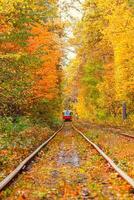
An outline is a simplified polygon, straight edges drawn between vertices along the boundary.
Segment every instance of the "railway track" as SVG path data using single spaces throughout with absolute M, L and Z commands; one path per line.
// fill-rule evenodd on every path
M 134 136 L 128 134 L 122 133 L 117 133 L 115 134 L 121 135 L 127 138 L 132 139 L 134 140 Z
M 120 135 L 124 137 L 129 139 L 133 139 L 134 141 L 134 136 L 127 134 L 123 133 L 119 133 L 115 132 L 116 133 L 112 132 L 113 134 Z
M 19 164 L 17 168 L 7 176 L 4 180 L 0 182 L 0 191 L 4 190 L 14 179 L 23 169 L 33 158 L 38 154 L 40 150 L 46 146 L 49 142 L 53 140 L 56 135 L 63 129 L 64 125 L 61 128 L 53 134 L 50 138 L 41 145 L 30 155 L 23 161 Z M 131 187 L 132 188 L 134 189 L 134 180 L 129 176 L 114 163 L 99 147 L 90 140 L 80 131 L 72 124 L 72 128 L 78 133 L 91 145 L 95 148 L 98 152 L 106 161 L 113 169 L 113 170 L 117 172 L 121 178 L 125 180 Z
M 57 134 L 58 133 L 62 130 L 63 126 L 62 124 L 62 126 L 58 131 L 54 132 L 54 134 L 47 140 L 43 143 L 32 153 L 27 157 L 17 166 L 15 170 L 14 170 L 4 179 L 0 182 L 0 191 L 1 191 L 7 187 L 12 180 L 13 182 L 13 179 L 27 166 L 25 165 L 29 165 L 27 164 L 31 162 L 40 151 L 43 148 L 54 138 Z
M 120 176 L 121 177 L 127 182 L 128 182 L 129 185 L 133 188 L 134 188 L 134 179 L 133 179 L 129 176 L 114 163 L 111 158 L 104 153 L 99 147 L 83 134 L 84 133 L 80 131 L 73 125 L 72 124 L 73 129 L 77 132 L 89 143 L 95 148 L 98 152 L 110 165 Z
M 106 128 L 99 126 L 100 127 L 95 127 L 95 128 L 104 130 L 105 131 L 111 131 L 112 134 L 119 135 L 123 136 L 124 138 L 133 139 L 134 141 L 134 135 L 130 134 L 123 133 L 117 132 L 119 131 L 115 128 L 114 127 L 114 131 L 113 133 L 113 128 Z M 88 125 L 88 123 L 85 123 L 85 125 Z M 94 124 L 93 123 L 94 126 L 93 127 L 96 125 Z M 83 125 L 84 125 L 84 124 L 83 123 Z

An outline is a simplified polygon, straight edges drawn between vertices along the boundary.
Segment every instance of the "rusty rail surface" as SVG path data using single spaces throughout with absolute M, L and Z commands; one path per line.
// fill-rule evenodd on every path
M 115 132 L 111 132 L 111 134 L 120 135 L 130 139 L 134 139 L 134 135 L 130 134 L 123 133 L 119 132 L 116 132 L 117 131 L 114 127 L 114 130 Z M 103 128 L 101 129 L 105 131 L 107 131 L 108 130 L 109 131 L 113 130 L 109 127 L 106 127 L 106 129 L 106 130 L 105 129 L 105 128 L 100 127 L 96 127 L 98 128 L 96 129 L 101 128 L 99 129 Z M 89 123 L 85 123 L 83 124 L 87 124 Z M 95 125 L 94 122 L 93 125 Z
M 57 134 L 57 133 L 61 131 L 64 125 L 65 124 L 63 124 L 60 129 L 53 134 L 50 138 L 43 143 L 32 153 L 21 162 L 8 176 L 0 182 L 0 191 L 1 191 L 15 178 L 23 169 L 39 152 L 42 148 L 46 146 Z
M 120 176 L 121 177 L 134 189 L 134 179 L 129 176 L 121 169 L 114 163 L 112 159 L 107 156 L 99 147 L 88 138 L 80 131 L 72 124 L 73 129 L 77 132 L 83 137 L 84 137 L 84 139 L 94 147 L 99 153 L 110 165 Z
M 129 138 L 134 139 L 134 136 L 128 134 L 122 133 L 115 133 L 115 134 L 124 136 L 125 137 Z

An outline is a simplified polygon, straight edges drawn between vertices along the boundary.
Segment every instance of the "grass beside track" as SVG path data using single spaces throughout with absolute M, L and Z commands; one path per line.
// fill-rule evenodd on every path
M 132 177 L 134 178 L 134 140 L 130 138 L 130 139 L 126 137 L 116 134 L 113 134 L 112 130 L 107 130 L 90 126 L 90 124 L 87 124 L 85 127 L 85 124 L 81 122 L 82 123 L 78 122 L 80 123 L 76 123 L 76 126 L 80 128 L 79 129 L 83 131 L 85 135 L 91 139 L 94 142 L 99 145 L 100 148 L 106 152 L 106 154 L 110 156 L 110 158 L 114 160 L 114 161 L 118 166 Z
M 0 135 L 0 144 L 1 148 L 0 153 L 0 181 L 12 171 L 14 170 L 17 165 L 35 149 L 49 137 L 52 135 L 52 131 L 48 128 L 43 128 L 35 126 L 36 127 L 29 128 L 23 131 L 19 132 L 13 132 L 9 134 L 10 133 L 4 133 Z

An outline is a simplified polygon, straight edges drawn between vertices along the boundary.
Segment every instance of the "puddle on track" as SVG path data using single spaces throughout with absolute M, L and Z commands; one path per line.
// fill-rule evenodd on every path
M 70 165 L 74 167 L 79 167 L 79 158 L 77 150 L 76 150 L 74 138 L 72 134 L 72 130 L 71 132 L 70 128 L 70 126 L 68 130 L 68 126 L 67 126 L 64 132 L 64 135 L 68 141 L 71 141 L 70 142 L 66 144 L 65 142 L 61 143 L 60 147 L 60 151 L 58 155 L 58 159 L 57 162 L 58 166 L 61 165 Z M 69 140 L 69 138 L 70 138 L 72 139 Z
M 69 164 L 75 167 L 78 167 L 79 165 L 79 158 L 77 153 L 75 149 L 72 149 L 68 150 L 61 150 L 58 156 L 58 165 L 63 164 Z

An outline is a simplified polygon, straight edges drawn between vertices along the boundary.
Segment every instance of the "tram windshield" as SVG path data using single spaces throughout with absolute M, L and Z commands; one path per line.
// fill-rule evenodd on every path
M 72 115 L 72 111 L 70 110 L 64 110 L 63 114 L 65 115 L 63 116 L 71 116 Z

